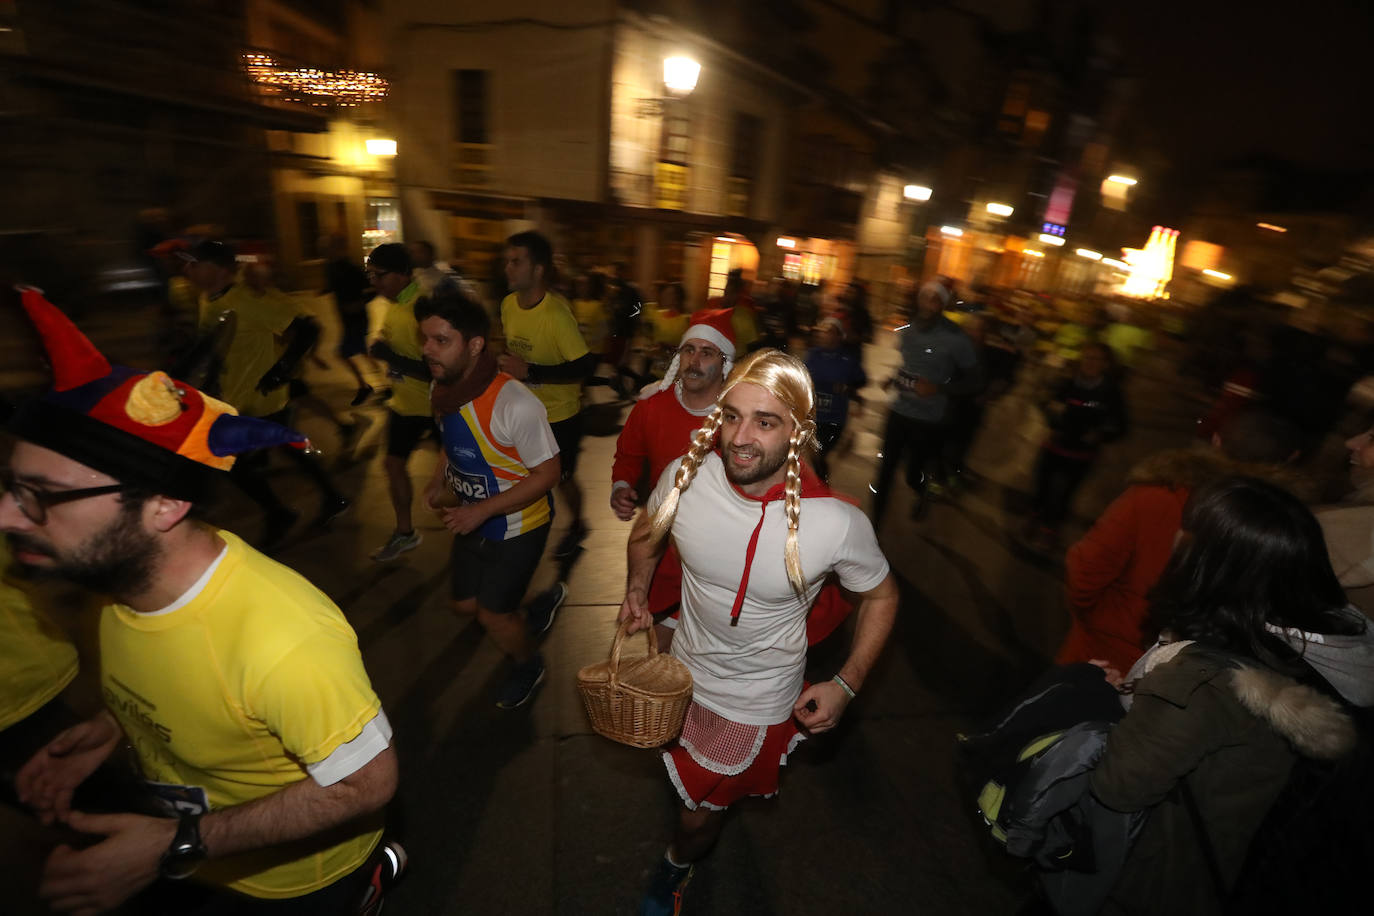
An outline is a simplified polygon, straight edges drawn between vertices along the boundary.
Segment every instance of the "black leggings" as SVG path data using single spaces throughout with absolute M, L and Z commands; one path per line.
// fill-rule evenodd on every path
M 1067 515 L 1074 496 L 1095 462 L 1095 458 L 1080 459 L 1064 456 L 1042 448 L 1035 470 L 1035 492 L 1033 498 L 1034 521 L 1045 527 L 1057 529 Z
M 925 485 L 924 467 L 932 460 L 936 462 L 938 476 L 944 477 L 944 464 L 941 452 L 947 431 L 943 425 L 913 419 L 892 411 L 888 416 L 883 439 L 883 452 L 874 502 L 874 522 L 880 521 L 890 500 L 890 486 L 902 459 L 906 457 L 906 480 L 909 486 L 918 491 L 923 490 Z

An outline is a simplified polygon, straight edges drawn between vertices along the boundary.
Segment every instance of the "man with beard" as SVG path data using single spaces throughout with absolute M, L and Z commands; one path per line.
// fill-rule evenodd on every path
M 524 383 L 546 408 L 548 421 L 557 440 L 562 467 L 558 489 L 571 516 L 567 532 L 552 551 L 558 560 L 574 556 L 589 530 L 583 515 L 583 493 L 574 475 L 582 437 L 581 384 L 596 368 L 597 358 L 590 353 L 567 301 L 550 287 L 554 280 L 553 250 L 548 238 L 536 231 L 524 231 L 511 236 L 505 244 L 505 273 L 511 291 L 500 304 L 500 318 L 506 337 L 506 351 L 498 358 L 501 371 Z
M 734 361 L 734 343 L 730 312 L 723 310 L 695 312 L 662 381 L 643 389 L 617 440 L 612 475 L 611 509 L 621 521 L 629 521 L 638 502 L 638 488 L 645 479 L 655 483 L 669 462 L 683 455 L 691 445 L 692 435 L 711 412 Z
M 695 863 L 707 853 L 720 832 L 725 808 L 744 796 L 776 794 L 781 764 L 806 732 L 819 733 L 832 729 L 867 677 L 891 630 L 897 609 L 897 591 L 868 519 L 854 506 L 830 493 L 802 459 L 815 434 L 814 391 L 803 363 L 776 350 L 761 350 L 745 358 L 735 369 L 682 462 L 665 470 L 629 540 L 627 590 L 619 617 L 632 632 L 652 625 L 647 586 L 669 530 L 682 560 L 682 618 L 671 652 L 688 666 L 693 678 L 693 696 L 678 744 L 662 756 L 682 804 L 676 833 L 643 901 L 641 914 L 673 914 Z M 804 686 L 808 612 L 831 571 L 861 599 L 853 643 L 847 661 L 831 681 Z
M 59 822 L 94 842 L 56 847 L 46 861 L 39 893 L 56 911 L 98 912 L 128 903 L 131 913 L 280 912 L 288 899 L 296 912 L 356 912 L 405 863 L 399 847 L 381 845 L 381 809 L 395 791 L 397 774 L 389 724 L 362 665 L 355 635 L 338 608 L 304 578 L 257 552 L 235 535 L 195 522 L 191 510 L 240 452 L 269 445 L 307 446 L 303 436 L 271 422 L 235 415 L 233 408 L 163 374 L 111 366 L 73 325 L 35 291 L 27 290 L 22 301 L 42 337 L 54 370 L 54 390 L 20 409 L 10 426 L 18 438 L 0 499 L 0 524 L 16 561 L 34 572 L 68 579 L 113 599 L 100 616 L 100 682 L 107 709 L 60 734 L 24 765 L 16 779 L 17 794 L 46 823 Z M 149 791 L 146 813 L 93 814 L 71 809 L 72 792 L 126 740 L 132 746 Z
M 526 703 L 544 678 L 545 668 L 517 609 L 547 543 L 553 506 L 551 491 L 560 478 L 560 449 L 541 402 L 524 386 L 500 370 L 486 347 L 490 322 L 484 309 L 455 290 L 442 288 L 432 296 L 418 301 L 415 310 L 423 341 L 422 353 L 434 379 L 431 397 L 443 449 L 423 498 L 455 535 L 451 556 L 453 608 L 463 616 L 475 615 L 489 636 L 514 663 L 513 670 L 497 691 L 496 706 L 510 710 Z

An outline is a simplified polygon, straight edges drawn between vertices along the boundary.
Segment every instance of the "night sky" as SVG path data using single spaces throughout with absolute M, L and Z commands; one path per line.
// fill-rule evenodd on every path
M 1367 170 L 1374 166 L 1374 108 L 1369 99 L 1374 63 L 1374 3 L 1367 0 L 1320 0 L 1316 2 L 1260 3 L 1163 1 L 1119 3 L 1108 26 L 1121 43 L 1127 69 L 1139 76 L 1128 143 L 1151 145 L 1184 171 L 1203 169 L 1212 164 L 1257 153 L 1319 168 Z

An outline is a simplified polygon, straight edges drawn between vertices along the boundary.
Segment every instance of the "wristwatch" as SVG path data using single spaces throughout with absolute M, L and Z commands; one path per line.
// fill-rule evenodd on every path
M 159 870 L 162 876 L 176 881 L 191 876 L 207 856 L 207 850 L 201 838 L 199 826 L 201 814 L 181 814 L 174 838 L 160 861 Z

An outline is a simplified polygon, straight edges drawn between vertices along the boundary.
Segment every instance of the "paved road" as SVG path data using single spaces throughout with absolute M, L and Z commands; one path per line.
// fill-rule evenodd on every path
M 368 422 L 353 457 L 338 455 L 332 425 L 305 407 L 298 421 L 339 463 L 338 480 L 356 504 L 325 533 L 299 532 L 277 553 L 338 601 L 357 630 L 369 670 L 395 727 L 403 780 L 392 818 L 412 855 L 413 872 L 395 893 L 388 914 L 629 914 L 670 833 L 674 802 L 656 753 L 616 745 L 590 732 L 574 685 L 575 670 L 606 655 L 623 590 L 625 525 L 606 510 L 614 436 L 587 438 L 580 466 L 592 531 L 570 580 L 571 594 L 544 646 L 550 678 L 530 707 L 503 713 L 491 701 L 505 664 L 474 621 L 456 619 L 446 608 L 448 536 L 430 517 L 416 516 L 425 542 L 396 562 L 382 566 L 366 559 L 392 528 L 379 450 L 384 427 L 379 407 L 358 412 Z M 779 799 L 741 803 L 728 822 L 719 845 L 690 886 L 687 913 L 873 913 L 988 914 L 1013 912 L 1021 889 L 990 867 L 954 775 L 953 734 L 1016 690 L 1044 666 L 1065 628 L 1057 564 L 1022 552 L 1007 534 L 1018 526 L 1042 425 L 1019 389 L 992 406 L 971 458 L 983 483 L 954 502 L 937 504 L 921 523 L 908 520 L 906 494 L 899 494 L 880 539 L 902 584 L 902 609 L 892 645 L 837 731 L 806 743 L 788 765 Z M 1170 390 L 1179 385 L 1162 357 L 1132 380 L 1133 431 L 1112 447 L 1076 503 L 1077 516 L 1090 519 L 1118 492 L 1126 468 L 1143 453 L 1186 442 L 1196 404 Z M 881 410 L 856 419 L 851 453 L 838 466 L 834 483 L 850 493 L 865 493 L 877 458 Z M 351 391 L 341 370 L 310 370 L 311 387 L 328 403 L 343 404 Z M 230 494 L 220 512 L 223 524 L 254 537 L 261 522 L 253 509 Z M 283 466 L 273 482 L 308 516 L 315 506 L 307 485 Z M 845 646 L 822 647 L 810 660 L 815 676 L 828 677 L 839 665 Z M 882 340 L 865 355 L 874 379 L 896 360 L 890 341 Z M 433 469 L 434 450 L 427 446 L 410 464 L 418 488 Z M 532 587 L 552 582 L 553 570 L 544 568 Z

